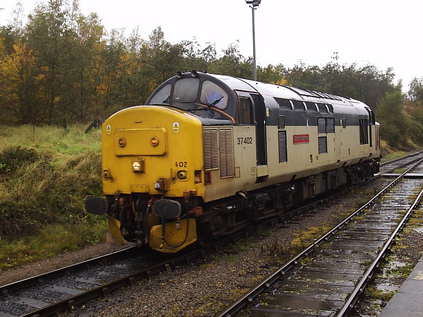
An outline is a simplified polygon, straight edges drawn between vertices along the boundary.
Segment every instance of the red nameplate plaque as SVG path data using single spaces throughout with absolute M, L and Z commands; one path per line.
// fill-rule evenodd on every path
M 299 135 L 293 135 L 293 143 L 296 144 L 305 143 L 309 143 L 309 135 L 307 134 L 303 134 Z

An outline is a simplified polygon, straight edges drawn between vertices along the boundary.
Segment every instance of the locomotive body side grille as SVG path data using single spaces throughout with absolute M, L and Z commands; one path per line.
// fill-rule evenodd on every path
M 220 175 L 222 178 L 227 177 L 234 177 L 234 154 L 233 133 L 232 129 L 219 129 L 219 141 L 220 167 Z
M 226 128 L 207 128 L 203 130 L 204 156 L 204 167 L 206 171 L 220 169 L 220 178 L 235 177 L 234 158 L 234 149 L 233 130 Z
M 204 141 L 204 158 L 205 170 L 208 170 L 215 169 L 219 168 L 219 160 L 218 137 L 218 130 L 216 129 L 205 129 L 203 133 Z

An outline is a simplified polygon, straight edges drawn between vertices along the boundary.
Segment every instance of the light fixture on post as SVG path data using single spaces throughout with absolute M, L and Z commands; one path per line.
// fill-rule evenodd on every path
M 262 0 L 245 0 L 247 4 L 248 5 L 249 5 L 252 10 L 252 24 L 253 44 L 253 76 L 254 80 L 257 80 L 256 58 L 255 36 L 255 12 L 256 8 L 260 5 L 261 1 Z

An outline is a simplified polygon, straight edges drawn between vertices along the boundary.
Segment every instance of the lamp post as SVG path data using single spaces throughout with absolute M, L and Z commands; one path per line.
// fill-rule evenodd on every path
M 255 12 L 256 8 L 260 5 L 261 1 L 262 0 L 245 0 L 252 10 L 252 25 L 253 45 L 253 76 L 254 80 L 257 80 L 256 57 L 256 53 L 255 38 Z

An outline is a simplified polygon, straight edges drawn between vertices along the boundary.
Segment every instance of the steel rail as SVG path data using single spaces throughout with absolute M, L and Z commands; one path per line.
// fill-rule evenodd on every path
M 422 158 L 416 163 L 405 171 L 383 188 L 367 202 L 344 219 L 337 225 L 325 234 L 323 235 L 290 260 L 284 265 L 268 277 L 253 289 L 242 297 L 218 316 L 221 317 L 232 317 L 244 308 L 247 304 L 251 302 L 259 295 L 269 288 L 275 283 L 280 280 L 291 270 L 298 264 L 300 260 L 304 258 L 323 242 L 326 241 L 344 226 L 350 222 L 353 218 L 361 213 L 365 209 L 371 205 L 382 195 L 389 189 L 400 181 L 407 173 L 415 168 L 423 162 Z
M 400 161 L 411 157 L 416 156 L 420 154 L 423 154 L 423 149 L 422 151 L 418 151 L 401 157 L 384 162 L 379 165 L 382 166 L 383 166 L 394 163 L 398 161 Z
M 393 232 L 389 238 L 385 243 L 375 259 L 370 266 L 366 271 L 363 276 L 357 284 L 347 300 L 338 312 L 336 316 L 339 317 L 345 316 L 353 308 L 359 297 L 364 291 L 371 278 L 377 269 L 381 261 L 385 256 L 398 233 L 400 232 L 410 217 L 414 210 L 419 204 L 422 198 L 423 194 L 423 190 L 421 190 L 417 197 Z
M 71 306 L 79 304 L 103 294 L 111 290 L 118 288 L 121 284 L 127 285 L 138 279 L 146 277 L 145 272 L 153 272 L 173 262 L 168 260 L 141 271 L 134 275 L 125 277 L 80 294 L 38 310 L 22 316 L 48 316 L 67 309 Z M 126 256 L 137 249 L 134 245 L 129 247 L 103 255 L 96 257 L 67 266 L 34 276 L 30 277 L 0 286 L 0 294 L 6 295 L 14 291 L 23 289 L 30 286 L 36 285 L 37 281 L 51 279 L 67 273 L 77 271 L 82 269 L 86 266 L 94 265 L 103 261 Z M 399 158 L 382 163 L 381 166 L 396 162 L 423 153 L 423 151 L 419 151 Z M 386 187 L 393 185 L 396 179 Z M 313 244 L 318 245 L 319 239 Z M 307 254 L 312 250 L 306 249 Z M 65 309 L 58 308 L 65 305 Z M 402 174 L 406 174 L 411 168 Z M 365 204 L 361 209 L 369 205 Z M 292 259 L 298 261 L 299 258 Z
M 31 316 L 35 317 L 48 316 L 52 316 L 72 309 L 76 306 L 80 305 L 92 299 L 105 295 L 118 288 L 131 285 L 136 281 L 150 277 L 153 273 L 160 272 L 167 270 L 173 265 L 174 266 L 187 262 L 204 254 L 201 250 L 198 249 L 174 258 L 168 259 L 132 274 L 130 274 L 124 277 L 91 289 L 80 294 L 75 295 L 66 299 L 34 311 L 26 314 L 21 315 L 21 317 L 27 317 Z
M 16 281 L 0 286 L 0 294 L 6 294 L 12 291 L 18 290 L 35 284 L 38 280 L 50 279 L 70 272 L 79 270 L 86 266 L 93 265 L 105 260 L 114 259 L 118 257 L 125 256 L 133 251 L 137 248 L 134 246 L 129 246 L 129 247 L 89 259 L 73 264 L 40 274 Z
M 20 317 L 29 316 L 48 316 L 56 314 L 80 305 L 92 299 L 94 299 L 104 295 L 109 292 L 123 286 L 131 285 L 135 281 L 149 276 L 149 274 L 164 268 L 171 262 L 168 260 L 143 270 L 137 273 L 137 276 L 125 276 L 125 277 L 94 289 L 94 288 L 87 292 L 76 295 L 78 296 L 71 297 L 51 305 L 23 315 Z M 34 280 L 39 277 L 43 279 L 50 277 L 49 274 L 54 273 L 67 273 L 66 267 L 38 276 L 27 279 L 29 281 Z M 321 200 L 317 200 L 294 209 L 297 212 L 307 210 L 323 201 Z M 81 266 L 85 264 L 89 264 L 89 260 L 70 266 L 71 267 Z M 202 257 L 205 253 L 201 250 L 194 250 L 197 254 L 200 253 Z M 225 239 L 220 240 L 217 245 L 225 244 Z M 27 280 L 22 280 L 9 285 L 18 284 Z M 135 251 L 136 247 L 130 247 L 127 251 L 134 249 Z M 183 262 L 183 258 L 181 258 L 179 262 Z M 34 282 L 26 285 L 34 285 Z M 294 214 L 290 213 L 290 217 Z M 187 254 L 183 257 L 187 258 Z M 100 261 L 102 257 L 98 257 Z M 172 264 L 176 264 L 175 260 Z M 52 276 L 56 278 L 56 275 Z

